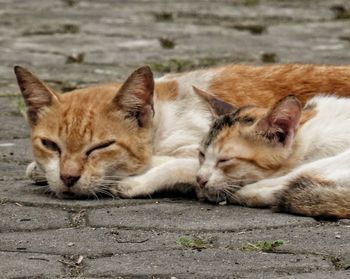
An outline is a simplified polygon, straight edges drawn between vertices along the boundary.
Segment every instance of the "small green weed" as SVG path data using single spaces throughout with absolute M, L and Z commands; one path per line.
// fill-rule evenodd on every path
M 245 245 L 240 249 L 243 251 L 255 251 L 270 252 L 274 252 L 276 249 L 277 248 L 285 244 L 283 240 L 277 240 L 272 242 L 269 241 L 259 242 L 255 244 L 249 243 Z
M 200 250 L 208 248 L 208 243 L 204 240 L 198 237 L 189 238 L 187 237 L 181 237 L 175 242 L 179 245 L 185 248 L 197 250 Z

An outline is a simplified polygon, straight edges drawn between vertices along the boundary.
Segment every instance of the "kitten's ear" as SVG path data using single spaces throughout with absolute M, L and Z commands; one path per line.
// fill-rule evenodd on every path
M 154 83 L 153 74 L 151 70 L 147 65 L 138 69 L 131 74 L 119 90 L 114 100 L 117 105 L 119 109 L 125 112 L 128 118 L 134 118 L 137 122 L 140 127 L 148 127 L 152 121 L 154 113 L 153 107 L 153 103 Z
M 38 120 L 40 110 L 51 105 L 55 102 L 59 102 L 59 96 L 51 89 L 41 81 L 33 74 L 24 68 L 19 66 L 15 66 L 14 70 L 20 90 L 24 99 L 27 111 L 27 115 L 30 125 L 35 125 Z
M 205 100 L 208 105 L 211 112 L 214 116 L 214 117 L 218 117 L 224 114 L 232 113 L 237 110 L 235 107 L 230 104 L 225 102 L 206 92 L 194 86 L 192 86 L 195 93 Z
M 294 137 L 300 121 L 302 109 L 300 101 L 296 97 L 292 96 L 287 96 L 279 101 L 269 112 L 264 118 L 260 120 L 257 124 L 258 133 L 272 142 L 286 146 L 290 146 Z

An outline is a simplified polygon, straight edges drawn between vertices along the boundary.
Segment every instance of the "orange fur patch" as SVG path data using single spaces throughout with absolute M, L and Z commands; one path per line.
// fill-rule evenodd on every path
M 155 92 L 158 99 L 158 100 L 165 101 L 171 101 L 176 100 L 176 99 L 178 95 L 178 82 L 176 81 L 163 81 L 155 84 Z
M 257 66 L 239 65 L 233 65 L 224 67 L 221 72 L 210 83 L 209 91 L 224 101 L 239 107 L 246 105 L 256 105 L 264 107 L 272 106 L 276 101 L 291 94 L 299 98 L 303 105 L 309 99 L 314 96 L 321 93 L 342 96 L 350 96 L 350 67 L 346 66 L 331 66 L 309 65 L 287 64 L 285 65 Z

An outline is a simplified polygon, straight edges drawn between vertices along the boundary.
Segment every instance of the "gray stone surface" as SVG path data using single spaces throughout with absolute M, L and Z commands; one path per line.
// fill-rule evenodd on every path
M 24 177 L 25 167 L 31 160 L 29 129 L 22 116 L 23 107 L 12 69 L 15 64 L 29 67 L 56 90 L 64 91 L 97 83 L 124 79 L 131 70 L 148 63 L 158 76 L 170 71 L 176 72 L 230 63 L 261 64 L 275 62 L 287 63 L 291 62 L 345 64 L 350 63 L 350 6 L 348 0 L 298 0 L 292 1 L 270 0 L 201 0 L 197 1 L 145 0 L 136 1 L 106 0 L 50 0 L 44 1 L 0 0 L 0 246 L 0 278 L 153 278 L 247 278 L 348 278 L 350 265 L 350 223 L 347 219 L 336 222 L 321 222 L 308 218 L 274 213 L 269 211 L 230 206 L 226 207 L 214 206 L 180 198 L 168 197 L 152 199 L 121 200 L 117 199 L 85 200 L 59 200 L 44 193 L 45 187 L 34 186 Z M 283 246 L 267 252 L 248 250 L 264 241 L 272 242 L 283 239 Z M 189 241 L 190 247 L 183 246 Z
M 265 274 L 271 276 L 272 273 L 285 274 L 292 271 L 303 272 L 310 272 L 316 270 L 322 270 L 332 268 L 331 264 L 327 260 L 322 257 L 310 255 L 301 255 L 269 254 L 257 253 L 251 254 L 238 251 L 230 251 L 211 249 L 201 251 L 190 251 L 186 250 L 182 251 L 166 250 L 160 251 L 155 255 L 153 251 L 123 254 L 117 254 L 111 257 L 87 261 L 86 274 L 95 276 L 99 274 L 110 276 L 122 276 L 129 275 L 150 276 L 154 274 L 166 276 L 176 276 L 187 278 L 194 276 L 198 278 L 217 276 L 232 277 L 238 275 L 253 273 Z M 172 261 L 165 261 L 168 257 Z
M 0 205 L 0 232 L 18 230 L 25 230 L 48 229 L 55 229 L 68 226 L 69 222 L 68 214 L 64 211 L 59 209 L 55 209 L 23 206 L 18 203 L 12 204 L 5 204 Z
M 318 272 L 302 274 L 286 276 L 285 277 L 281 277 L 279 278 L 288 279 L 312 279 L 325 279 L 334 278 L 341 279 L 345 279 L 349 278 L 350 274 L 350 271 L 341 271 L 337 272 Z
M 117 226 L 128 228 L 136 227 L 146 229 L 190 230 L 217 231 L 236 231 L 244 229 L 265 228 L 269 228 L 279 226 L 290 226 L 304 224 L 312 224 L 316 222 L 311 218 L 298 217 L 282 214 L 274 213 L 269 210 L 257 209 L 247 209 L 242 207 L 232 206 L 224 206 L 224 207 L 199 203 L 193 201 L 177 203 L 164 203 L 158 201 L 152 204 L 120 207 L 118 208 L 93 210 L 89 216 L 89 223 L 94 226 L 112 227 Z M 174 222 L 173 218 L 177 218 L 177 222 Z M 114 222 L 109 222 L 114 219 Z M 149 218 L 153 216 L 156 218 Z
M 31 253 L 9 252 L 0 252 L 0 273 L 2 278 L 44 278 L 44 276 L 49 279 L 49 276 L 55 277 L 64 274 L 63 265 L 59 261 L 60 257 L 56 256 Z

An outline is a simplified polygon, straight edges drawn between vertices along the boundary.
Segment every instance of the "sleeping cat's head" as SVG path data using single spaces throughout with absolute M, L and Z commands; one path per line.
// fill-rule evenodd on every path
M 274 107 L 269 109 L 252 106 L 248 106 L 237 109 L 231 108 L 231 113 L 226 113 L 217 117 L 205 138 L 202 141 L 199 153 L 200 168 L 197 175 L 197 179 L 198 185 L 202 188 L 222 190 L 230 185 L 235 186 L 240 186 L 264 178 L 271 176 L 281 169 L 293 152 L 295 146 L 294 141 L 300 120 L 301 112 L 301 106 L 299 101 L 293 96 L 288 96 L 279 101 Z M 211 102 L 212 111 L 219 112 L 222 105 L 222 100 L 221 103 L 215 102 Z M 203 91 L 200 95 L 207 94 Z
M 153 96 L 154 84 L 152 72 L 148 67 L 142 67 L 131 74 L 123 85 L 115 84 L 100 86 L 77 90 L 63 94 L 55 92 L 27 70 L 21 67 L 15 67 L 15 72 L 27 109 L 27 116 L 31 129 L 32 149 L 35 160 L 39 166 L 45 173 L 50 188 L 57 196 L 72 195 L 90 195 L 94 193 L 103 192 L 114 179 L 141 173 L 148 167 L 152 152 Z

